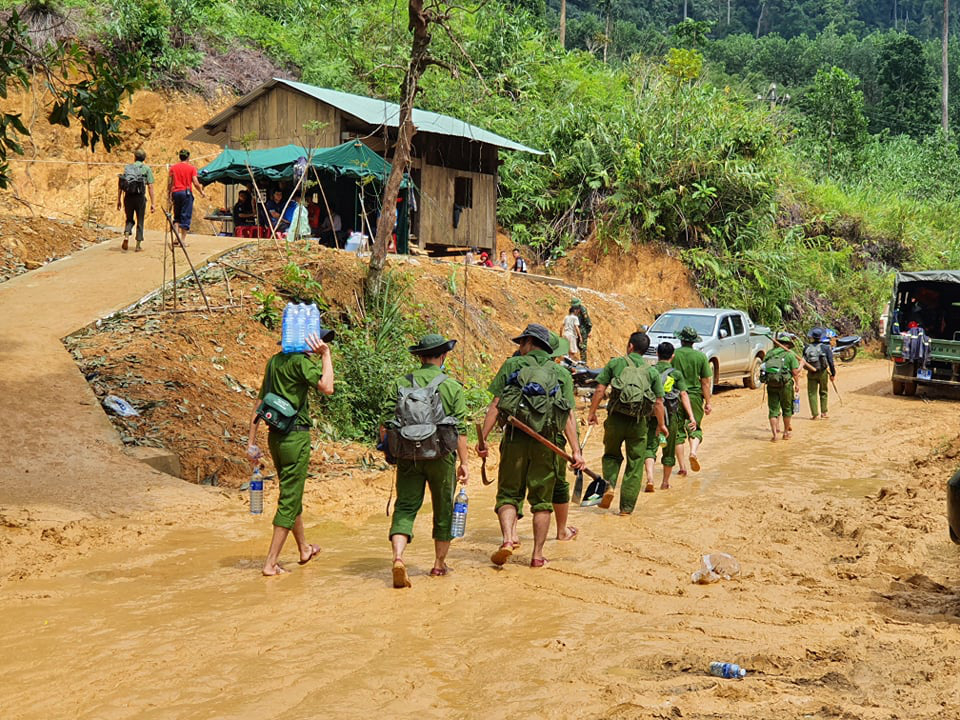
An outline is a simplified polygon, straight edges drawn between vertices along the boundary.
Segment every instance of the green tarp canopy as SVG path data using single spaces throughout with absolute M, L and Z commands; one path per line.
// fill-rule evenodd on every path
M 334 147 L 314 149 L 311 156 L 305 148 L 293 144 L 262 150 L 225 149 L 210 164 L 199 170 L 199 182 L 205 186 L 218 181 L 227 184 L 249 182 L 248 164 L 257 180 L 288 181 L 293 180 L 293 166 L 299 158 L 311 158 L 311 165 L 319 172 L 330 173 L 337 177 L 346 176 L 357 178 L 374 177 L 384 184 L 391 170 L 391 165 L 375 152 L 359 141 L 350 141 Z

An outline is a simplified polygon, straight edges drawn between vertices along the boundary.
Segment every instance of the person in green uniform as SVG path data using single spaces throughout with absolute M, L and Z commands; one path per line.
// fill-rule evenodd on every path
M 555 454 L 556 479 L 552 501 L 554 516 L 556 523 L 558 541 L 567 541 L 572 540 L 580 533 L 578 528 L 567 524 L 571 496 L 569 483 L 567 479 L 567 463 L 565 459 Z M 561 365 L 563 357 L 569 354 L 569 343 L 566 339 L 551 331 L 550 340 L 552 351 L 551 357 L 557 365 Z M 562 449 L 565 445 L 565 438 L 562 432 L 557 434 L 556 438 L 550 438 Z
M 463 388 L 457 380 L 447 377 L 437 387 L 444 412 L 457 420 L 457 451 L 431 460 L 417 460 L 397 459 L 396 498 L 389 537 L 393 550 L 393 585 L 397 588 L 411 587 L 403 559 L 404 548 L 412 541 L 414 522 L 424 500 L 426 485 L 430 488 L 433 512 L 433 536 L 435 548 L 435 561 L 430 576 L 445 576 L 450 569 L 445 561 L 452 539 L 453 501 L 456 481 L 465 486 L 468 480 L 467 453 L 467 410 Z M 408 350 L 421 362 L 421 367 L 412 373 L 397 378 L 385 398 L 380 429 L 381 441 L 386 437 L 386 423 L 395 417 L 400 387 L 418 387 L 423 388 L 442 374 L 446 357 L 456 344 L 456 340 L 449 340 L 438 334 L 428 334 Z
M 279 563 L 278 558 L 288 535 L 292 529 L 300 554 L 299 564 L 305 564 L 321 551 L 319 546 L 307 543 L 302 516 L 302 500 L 311 451 L 308 393 L 313 387 L 326 396 L 334 392 L 334 375 L 329 346 L 326 341 L 331 340 L 334 333 L 328 329 L 321 329 L 319 337 L 311 334 L 306 340 L 310 349 L 308 353 L 275 354 L 267 364 L 257 403 L 269 392 L 283 397 L 294 407 L 299 409 L 294 426 L 286 435 L 270 428 L 267 444 L 279 479 L 279 494 L 277 510 L 273 520 L 273 536 L 262 571 L 265 576 L 273 576 L 287 572 Z M 259 464 L 262 454 L 255 441 L 260 418 L 255 409 L 249 428 L 247 455 L 253 464 Z M 321 363 L 314 362 L 317 355 Z
M 696 425 L 695 429 L 688 429 L 684 426 L 678 427 L 677 439 L 678 447 L 690 441 L 689 458 L 684 458 L 684 452 L 677 453 L 681 468 L 678 474 L 687 475 L 685 460 L 689 462 L 689 467 L 695 472 L 700 470 L 698 451 L 703 439 L 702 427 L 704 416 L 712 413 L 712 366 L 705 354 L 693 347 L 694 343 L 701 341 L 701 337 L 693 327 L 686 326 L 676 334 L 682 345 L 676 350 L 672 364 L 683 378 L 694 414 Z
M 696 421 L 687 390 L 687 386 L 681 374 L 671 364 L 676 350 L 671 342 L 661 342 L 657 348 L 658 361 L 653 367 L 658 374 L 664 389 L 665 407 L 669 404 L 668 399 L 676 398 L 674 407 L 667 407 L 666 417 L 668 431 L 665 437 L 666 442 L 662 448 L 661 459 L 663 470 L 661 490 L 669 489 L 672 470 L 676 463 L 676 443 L 679 429 L 685 425 L 691 432 L 696 429 Z M 656 425 L 657 419 L 652 417 L 647 419 L 647 441 L 644 459 L 646 478 L 645 492 L 653 492 L 653 477 L 657 450 L 661 447 Z
M 790 333 L 782 332 L 776 335 L 776 345 L 764 358 L 764 365 L 768 368 L 779 363 L 789 373 L 789 377 L 780 383 L 774 383 L 768 380 L 766 384 L 769 422 L 772 435 L 771 441 L 776 442 L 781 430 L 781 414 L 783 418 L 782 439 L 787 440 L 792 436 L 792 419 L 795 394 L 795 383 L 800 374 L 799 360 L 792 350 L 794 342 Z
M 592 330 L 592 322 L 588 311 L 586 307 L 579 298 L 575 297 L 571 300 L 571 307 L 580 320 L 580 339 L 579 346 L 580 358 L 585 364 L 587 361 L 587 350 L 588 338 Z
M 549 528 L 556 477 L 555 453 L 522 431 L 507 424 L 501 441 L 497 494 L 495 508 L 502 532 L 502 545 L 492 554 L 491 561 L 498 566 L 506 563 L 519 541 L 517 534 L 517 519 L 525 497 L 532 510 L 534 538 L 531 567 L 541 567 L 546 564 L 543 548 Z M 481 429 L 481 439 L 486 440 L 500 416 L 499 402 L 509 384 L 523 368 L 536 364 L 540 366 L 553 365 L 549 330 L 542 325 L 534 323 L 529 325 L 512 341 L 518 345 L 518 353 L 504 361 L 488 388 L 493 397 L 488 407 Z M 577 432 L 573 409 L 575 405 L 572 377 L 557 367 L 556 377 L 562 398 L 569 410 L 562 431 L 572 449 L 573 467 L 583 468 L 583 460 L 577 442 Z M 477 445 L 477 454 L 485 458 L 489 451 Z
M 616 411 L 616 402 L 612 398 L 604 425 L 604 453 L 602 459 L 603 476 L 610 484 L 599 505 L 602 508 L 610 508 L 624 456 L 623 448 L 627 453 L 619 506 L 621 516 L 633 513 L 642 484 L 648 429 L 647 417 L 636 417 Z M 589 424 L 594 425 L 598 424 L 597 412 L 608 387 L 630 365 L 648 369 L 650 385 L 656 398 L 653 408 L 654 432 L 667 433 L 663 398 L 664 394 L 660 376 L 642 357 L 649 347 L 650 339 L 646 333 L 636 332 L 629 337 L 625 356 L 612 358 L 599 374 L 588 417 Z
M 822 358 L 819 363 L 822 369 L 816 369 L 808 363 L 804 363 L 807 370 L 807 388 L 808 400 L 813 420 L 828 419 L 828 398 L 829 382 L 836 377 L 836 368 L 831 346 L 822 340 L 823 331 L 819 328 L 813 328 L 809 334 L 811 342 L 804 350 L 804 359 L 815 357 Z

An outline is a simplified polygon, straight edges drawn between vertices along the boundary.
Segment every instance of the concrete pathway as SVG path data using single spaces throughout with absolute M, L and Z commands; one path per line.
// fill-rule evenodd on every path
M 121 252 L 119 240 L 102 243 L 0 284 L 0 511 L 28 511 L 30 519 L 64 521 L 93 517 L 110 517 L 137 509 L 156 509 L 184 494 L 183 482 L 156 471 L 124 454 L 122 442 L 60 339 L 78 329 L 127 306 L 160 286 L 163 275 L 161 233 L 148 231 L 143 253 Z M 249 241 L 223 237 L 190 235 L 188 253 L 197 267 L 210 257 Z M 177 270 L 190 267 L 180 254 Z M 197 489 L 198 502 L 210 495 Z

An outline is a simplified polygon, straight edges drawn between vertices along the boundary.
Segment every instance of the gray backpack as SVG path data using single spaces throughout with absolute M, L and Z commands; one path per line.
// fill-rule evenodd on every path
M 439 387 L 448 377 L 441 373 L 424 387 L 419 387 L 412 374 L 405 376 L 412 386 L 399 388 L 394 419 L 386 424 L 388 451 L 394 458 L 404 460 L 433 460 L 447 456 L 457 447 L 458 435 L 457 428 L 458 420 L 445 412 L 439 392 Z

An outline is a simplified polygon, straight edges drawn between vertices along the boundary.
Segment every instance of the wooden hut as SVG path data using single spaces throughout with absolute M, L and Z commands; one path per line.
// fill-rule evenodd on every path
M 412 120 L 417 129 L 413 142 L 410 175 L 418 191 L 410 209 L 410 241 L 422 247 L 476 247 L 495 251 L 499 150 L 543 153 L 452 117 L 415 109 Z M 268 81 L 193 131 L 186 139 L 235 148 L 263 149 L 289 144 L 329 148 L 355 138 L 381 154 L 396 138 L 399 104 L 276 78 Z M 305 127 L 318 120 L 319 130 L 307 131 Z M 386 159 L 391 160 L 392 151 L 387 151 Z

